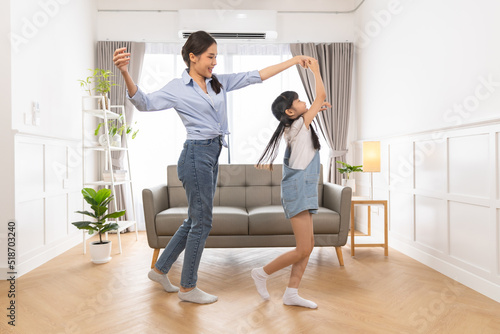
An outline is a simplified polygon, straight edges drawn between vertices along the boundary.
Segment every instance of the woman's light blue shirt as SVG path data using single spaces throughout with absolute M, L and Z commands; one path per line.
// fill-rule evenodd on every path
M 155 111 L 173 108 L 176 110 L 186 128 L 187 134 L 187 139 L 196 140 L 210 139 L 220 135 L 224 136 L 229 134 L 228 127 L 226 93 L 230 91 L 239 89 L 249 85 L 263 82 L 257 70 L 248 72 L 216 75 L 223 87 L 219 94 L 215 94 L 210 84 L 211 78 L 207 78 L 206 82 L 208 94 L 204 92 L 188 73 L 187 69 L 182 73 L 182 77 L 172 80 L 159 90 L 149 94 L 145 94 L 139 87 L 136 93 L 132 98 L 127 94 L 129 99 L 136 108 L 141 111 Z

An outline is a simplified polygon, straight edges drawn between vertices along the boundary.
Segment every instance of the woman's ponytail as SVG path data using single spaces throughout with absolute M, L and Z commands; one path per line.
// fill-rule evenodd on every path
M 223 87 L 221 83 L 219 81 L 215 74 L 212 74 L 212 77 L 210 83 L 213 90 L 218 95 Z

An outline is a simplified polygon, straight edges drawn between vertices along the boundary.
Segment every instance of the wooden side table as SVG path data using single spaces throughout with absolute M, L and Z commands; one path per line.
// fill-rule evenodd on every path
M 387 200 L 381 200 L 359 199 L 351 199 L 351 221 L 350 225 L 351 245 L 351 256 L 355 256 L 355 247 L 384 247 L 384 255 L 388 257 L 388 223 L 387 204 Z M 379 205 L 384 207 L 384 243 L 382 244 L 373 243 L 367 244 L 355 244 L 354 232 L 355 230 L 355 226 L 354 207 L 357 205 L 363 205 L 368 206 L 369 212 L 371 206 Z M 371 220 L 370 213 L 369 214 L 368 219 Z M 369 220 L 369 227 L 371 223 Z

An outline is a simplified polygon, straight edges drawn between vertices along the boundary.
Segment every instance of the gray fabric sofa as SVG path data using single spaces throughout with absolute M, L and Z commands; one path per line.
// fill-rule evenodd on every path
M 290 222 L 285 217 L 280 198 L 280 183 L 282 175 L 282 165 L 274 165 L 274 171 L 256 169 L 253 165 L 220 165 L 217 189 L 215 194 L 212 229 L 205 246 L 211 248 L 272 247 L 295 247 L 295 240 Z M 142 190 L 148 244 L 154 250 L 151 268 L 156 262 L 160 249 L 165 247 L 187 215 L 187 201 L 184 189 L 177 176 L 176 166 L 167 166 L 167 183 Z M 341 247 L 346 244 L 349 230 L 351 198 L 352 194 L 351 188 L 324 182 L 321 175 L 318 190 L 320 207 L 318 214 L 313 215 L 315 246 L 334 246 L 339 262 L 343 266 Z

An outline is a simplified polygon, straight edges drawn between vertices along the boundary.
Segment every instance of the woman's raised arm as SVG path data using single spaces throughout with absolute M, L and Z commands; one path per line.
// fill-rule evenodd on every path
M 126 53 L 126 47 L 120 48 L 115 50 L 113 57 L 113 61 L 115 65 L 120 71 L 125 81 L 127 88 L 130 97 L 133 97 L 137 91 L 137 87 L 133 80 L 128 72 L 128 65 L 130 62 L 130 53 Z
M 281 63 L 267 67 L 259 71 L 260 76 L 263 81 L 285 70 L 294 65 L 300 64 L 302 67 L 307 68 L 307 62 L 309 58 L 314 59 L 308 56 L 298 55 Z

